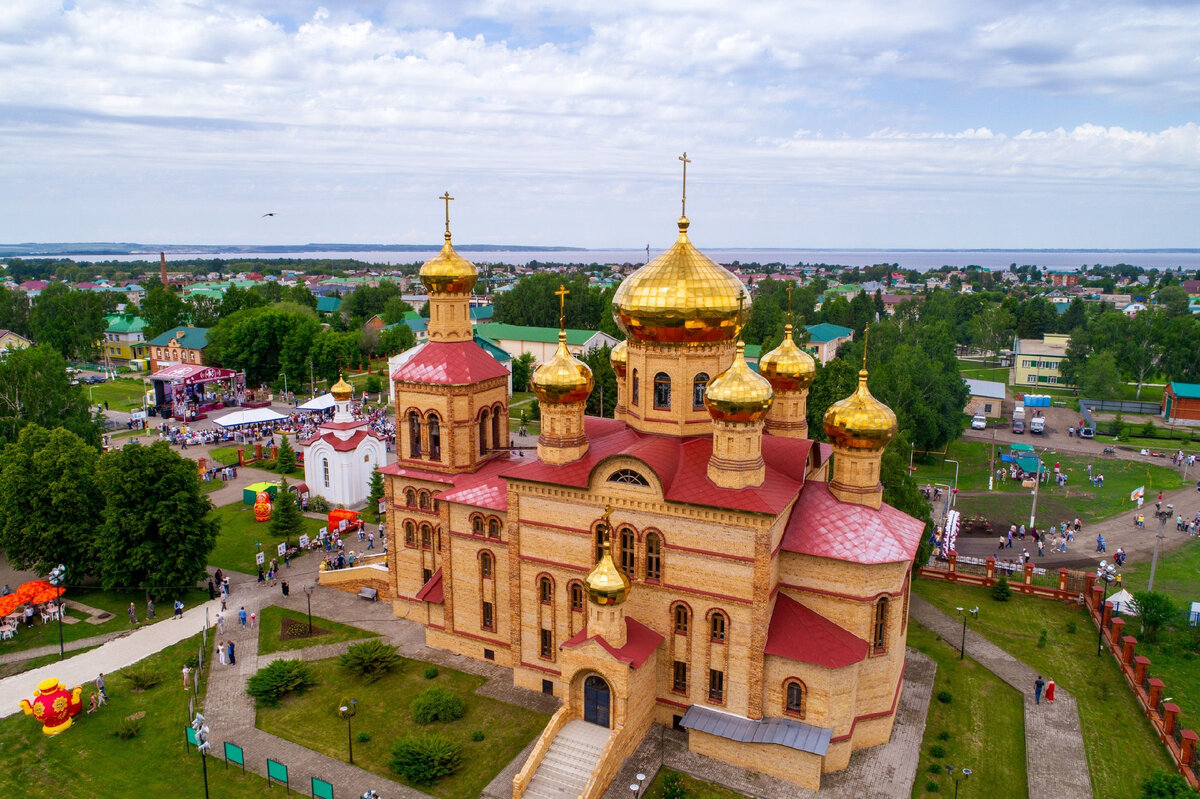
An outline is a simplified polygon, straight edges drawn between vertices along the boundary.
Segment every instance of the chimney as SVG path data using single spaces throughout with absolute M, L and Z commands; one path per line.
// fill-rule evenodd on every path
M 168 288 L 168 279 L 165 255 L 165 250 L 160 253 L 160 277 L 164 288 Z

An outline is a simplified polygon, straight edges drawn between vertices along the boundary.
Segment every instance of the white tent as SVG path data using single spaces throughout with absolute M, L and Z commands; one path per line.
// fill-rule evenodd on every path
M 1127 590 L 1123 589 L 1108 597 L 1108 601 L 1113 603 L 1113 610 L 1124 615 L 1136 616 L 1139 615 L 1135 609 L 1134 598 Z
M 323 411 L 334 407 L 335 401 L 331 393 L 329 393 L 316 397 L 298 406 L 296 410 L 303 411 Z
M 288 418 L 287 417 L 268 408 L 256 408 L 232 412 L 222 417 L 214 420 L 215 424 L 221 427 L 228 428 L 246 425 L 278 421 Z

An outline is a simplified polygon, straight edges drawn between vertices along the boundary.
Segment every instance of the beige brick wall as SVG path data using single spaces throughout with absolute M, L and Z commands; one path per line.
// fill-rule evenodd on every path
M 822 757 L 775 744 L 746 744 L 691 730 L 689 734 L 689 750 L 694 752 L 790 782 L 812 790 L 819 790 L 822 767 Z

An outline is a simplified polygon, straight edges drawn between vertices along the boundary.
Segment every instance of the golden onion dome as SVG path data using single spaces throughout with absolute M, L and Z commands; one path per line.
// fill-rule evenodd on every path
M 535 393 L 540 401 L 563 404 L 586 400 L 593 386 L 593 377 L 590 367 L 570 354 L 566 346 L 566 333 L 560 329 L 558 347 L 553 357 L 534 371 L 531 381 Z
M 750 369 L 744 358 L 745 343 L 738 341 L 737 353 L 731 366 L 708 384 L 704 396 L 705 405 L 714 420 L 730 422 L 754 422 L 764 418 L 772 405 L 774 394 L 771 384 L 764 378 Z
M 617 376 L 622 378 L 626 375 L 628 360 L 628 350 L 626 341 L 622 340 L 613 347 L 610 353 L 610 363 Z
M 873 397 L 867 386 L 868 372 L 864 369 L 859 372 L 859 385 L 853 394 L 831 405 L 824 416 L 823 427 L 830 441 L 835 445 L 857 449 L 882 450 L 898 433 L 897 417 L 890 408 Z
M 601 557 L 584 581 L 585 589 L 591 601 L 598 605 L 605 606 L 621 604 L 627 598 L 631 585 L 630 581 L 612 560 L 610 538 L 606 535 L 603 542 Z
M 444 236 L 445 242 L 439 254 L 425 263 L 420 270 L 419 276 L 427 291 L 431 293 L 466 293 L 471 291 L 477 281 L 477 271 L 474 264 L 457 254 L 451 243 L 451 234 L 447 231 Z
M 768 380 L 776 391 L 791 391 L 808 389 L 814 380 L 816 367 L 814 358 L 798 346 L 793 339 L 793 327 L 790 323 L 785 326 L 785 335 L 781 344 L 759 359 L 759 374 Z
M 687 235 L 689 220 L 682 216 L 678 221 L 679 237 L 671 248 L 630 275 L 618 287 L 613 300 L 614 320 L 627 337 L 646 342 L 694 344 L 731 341 L 739 334 L 744 318 L 739 299 L 744 290 L 739 280 L 731 273 L 704 255 L 692 245 Z
M 348 400 L 352 397 L 354 390 L 353 386 L 345 381 L 343 375 L 339 375 L 339 380 L 330 388 L 330 392 L 336 401 L 343 402 Z

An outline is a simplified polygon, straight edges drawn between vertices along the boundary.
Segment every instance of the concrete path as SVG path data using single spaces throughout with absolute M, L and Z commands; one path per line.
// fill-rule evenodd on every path
M 1038 673 L 972 630 L 967 630 L 966 651 L 974 660 L 1021 693 L 1024 701 L 1024 712 L 1028 792 L 1030 797 L 1054 797 L 1058 799 L 1089 799 L 1093 796 L 1076 700 L 1061 686 L 1057 686 L 1055 702 L 1034 703 L 1034 686 Z M 910 616 L 948 641 L 961 641 L 961 623 L 914 594 L 910 600 Z

